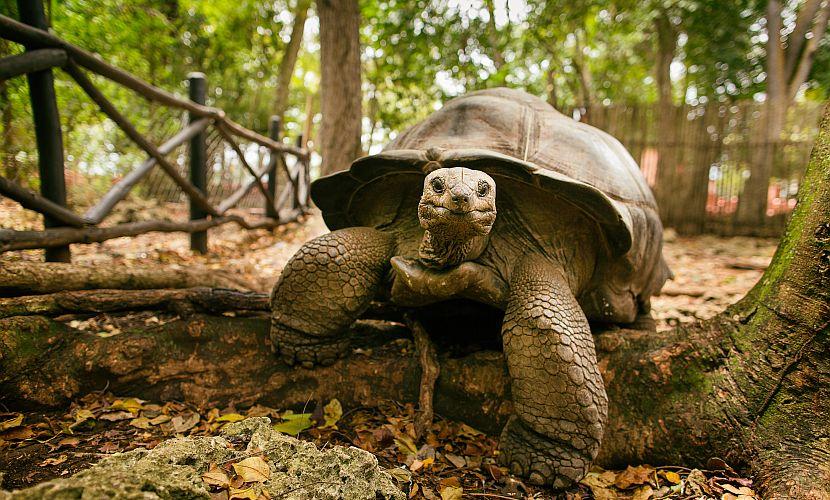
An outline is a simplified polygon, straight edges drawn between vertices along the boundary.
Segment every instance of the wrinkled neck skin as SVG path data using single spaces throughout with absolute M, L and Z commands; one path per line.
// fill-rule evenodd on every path
M 481 256 L 489 242 L 489 235 L 473 235 L 463 238 L 455 236 L 448 237 L 440 232 L 433 232 L 426 229 L 418 251 L 420 260 L 425 266 L 434 269 L 444 269 L 457 266 L 464 262 L 474 260 Z

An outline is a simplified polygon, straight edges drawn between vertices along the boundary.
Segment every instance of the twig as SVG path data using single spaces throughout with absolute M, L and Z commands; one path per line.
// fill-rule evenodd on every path
M 419 411 L 415 419 L 415 432 L 417 438 L 421 438 L 432 425 L 434 416 L 433 401 L 435 385 L 440 373 L 440 368 L 435 347 L 431 341 L 428 333 L 419 321 L 415 319 L 411 312 L 404 313 L 404 318 L 414 337 L 415 345 L 422 371 L 420 386 L 419 405 Z

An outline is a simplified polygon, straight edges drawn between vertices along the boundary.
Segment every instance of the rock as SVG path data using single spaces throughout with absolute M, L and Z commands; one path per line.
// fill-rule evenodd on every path
M 222 436 L 171 439 L 148 451 L 142 449 L 113 455 L 72 477 L 52 480 L 27 489 L 10 492 L 0 492 L 0 500 L 59 499 L 211 499 L 211 489 L 201 478 L 211 465 L 235 463 L 249 457 L 263 456 L 270 469 L 269 479 L 261 483 L 247 483 L 256 494 L 263 493 L 271 498 L 292 499 L 389 499 L 402 500 L 406 497 L 395 485 L 390 475 L 380 468 L 374 455 L 354 447 L 348 448 L 337 446 L 321 451 L 313 444 L 290 437 L 273 430 L 268 418 L 249 419 L 225 426 Z

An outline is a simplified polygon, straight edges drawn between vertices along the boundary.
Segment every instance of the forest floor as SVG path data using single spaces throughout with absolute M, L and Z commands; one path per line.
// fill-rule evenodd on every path
M 178 402 L 141 401 L 126 394 L 113 395 L 105 392 L 90 394 L 63 410 L 23 413 L 0 407 L 0 486 L 9 490 L 76 473 L 111 453 L 143 447 L 149 448 L 172 436 L 215 434 L 224 424 L 249 416 L 270 416 L 284 431 L 323 446 L 335 444 L 358 446 L 376 454 L 410 497 L 446 500 L 464 498 L 557 498 L 551 492 L 526 485 L 496 465 L 497 437 L 485 435 L 461 423 L 438 419 L 421 442 L 413 439 L 414 406 L 393 402 L 374 408 L 341 408 L 336 399 L 298 413 L 260 406 L 248 408 L 197 408 Z M 184 266 L 231 271 L 243 278 L 252 290 L 269 291 L 285 263 L 302 243 L 327 231 L 319 215 L 311 215 L 301 223 L 292 223 L 273 231 L 244 231 L 231 224 L 210 230 L 209 255 L 191 255 L 187 234 L 153 234 L 107 241 L 97 245 L 73 245 L 73 263 L 128 266 Z M 666 285 L 664 294 L 653 299 L 652 305 L 659 329 L 710 317 L 745 294 L 762 274 L 776 247 L 775 240 L 750 238 L 680 237 L 667 231 L 664 254 L 676 277 Z M 715 498 L 721 500 L 747 500 L 755 497 L 751 481 L 734 473 L 727 464 L 713 458 L 704 471 L 681 466 L 657 467 L 637 464 L 621 471 L 594 470 L 578 485 L 558 498 L 634 499 L 665 498 Z M 6 200 L 0 200 L 0 226 L 17 229 L 36 229 L 39 223 Z M 0 255 L 0 263 L 11 260 L 41 260 L 40 251 L 27 251 Z M 230 487 L 215 489 L 215 498 L 231 498 L 246 485 L 232 483 Z M 115 215 L 125 221 L 147 216 L 147 206 Z M 165 214 L 184 212 L 180 206 L 149 207 Z M 224 465 L 232 478 L 231 464 Z

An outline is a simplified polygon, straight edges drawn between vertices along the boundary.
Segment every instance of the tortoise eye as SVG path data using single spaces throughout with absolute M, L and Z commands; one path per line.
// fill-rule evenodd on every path
M 489 193 L 490 187 L 488 183 L 486 181 L 480 180 L 478 183 L 477 189 L 477 193 L 479 197 L 483 197 L 487 195 Z
M 439 177 L 437 177 L 431 180 L 431 186 L 434 192 L 439 193 L 443 193 L 445 188 L 445 186 L 443 180 Z

